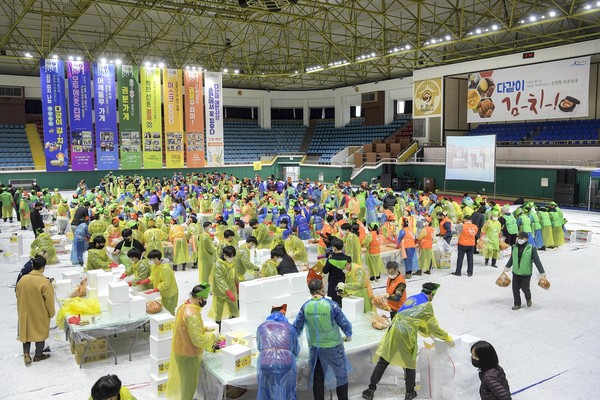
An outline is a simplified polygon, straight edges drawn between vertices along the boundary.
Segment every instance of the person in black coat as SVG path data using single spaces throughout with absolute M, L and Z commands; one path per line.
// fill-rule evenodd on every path
M 478 227 L 478 231 L 476 235 L 476 244 L 480 237 L 481 231 L 485 221 L 485 216 L 486 208 L 483 204 L 471 215 L 472 219 L 472 223 Z M 475 253 L 475 254 L 479 254 L 476 246 Z
M 73 232 L 74 234 L 76 229 L 82 222 L 84 222 L 85 217 L 90 217 L 89 211 L 90 203 L 86 200 L 81 207 L 80 205 L 76 210 L 73 219 L 71 223 L 71 228 Z
M 40 213 L 43 207 L 42 203 L 36 202 L 34 206 L 30 213 L 30 221 L 35 238 L 36 237 L 43 232 L 45 226 L 42 217 Z
M 277 267 L 278 274 L 281 275 L 298 272 L 295 262 L 292 257 L 288 255 L 283 245 L 278 245 L 273 248 L 272 253 L 274 256 L 281 258 L 281 261 Z
M 503 369 L 499 366 L 499 362 L 497 354 L 493 346 L 489 343 L 485 341 L 477 341 L 471 348 L 472 363 L 474 367 L 479 368 L 479 376 L 481 381 L 480 392 L 481 400 L 512 400 L 509 385 Z
M 327 295 L 341 307 L 342 305 L 342 297 L 337 293 L 336 288 L 339 283 L 345 283 L 345 276 L 344 269 L 349 261 L 351 263 L 351 257 L 343 253 L 343 243 L 341 239 L 334 238 L 332 241 L 333 252 L 327 261 L 323 269 L 323 274 L 329 274 Z

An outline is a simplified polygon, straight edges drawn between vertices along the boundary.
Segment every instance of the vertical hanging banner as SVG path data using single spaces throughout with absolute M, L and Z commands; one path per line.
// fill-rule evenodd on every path
M 206 97 L 205 110 L 207 121 L 207 130 L 206 141 L 208 166 L 215 167 L 224 166 L 224 151 L 223 128 L 223 115 L 222 92 L 222 74 L 218 72 L 205 72 L 205 95 Z
M 67 130 L 65 99 L 65 87 L 64 62 L 60 60 L 48 59 L 42 59 L 40 62 L 40 73 L 43 121 L 44 131 L 44 149 L 46 160 L 46 171 L 68 171 L 68 150 L 65 141 Z
M 184 164 L 183 114 L 182 101 L 182 72 L 178 69 L 171 69 L 165 68 L 163 71 L 163 87 L 164 121 L 166 140 L 166 168 L 183 168 Z
M 161 106 L 161 81 L 160 68 L 152 67 L 141 67 L 141 79 L 142 103 L 141 112 L 143 141 L 143 156 L 144 168 L 163 168 L 162 155 L 162 129 Z
M 119 169 L 117 123 L 115 69 L 114 65 L 110 64 L 95 64 L 93 66 L 95 108 L 96 154 L 98 170 L 108 170 Z
M 117 67 L 119 115 L 119 119 L 121 138 L 121 165 L 122 169 L 138 169 L 142 168 L 142 147 L 140 127 L 140 92 L 138 80 L 139 72 L 139 67 L 128 65 L 121 65 Z
M 71 163 L 73 171 L 85 171 L 94 170 L 95 161 L 94 159 L 92 114 L 91 99 L 91 78 L 90 63 L 79 61 L 67 61 L 68 94 L 69 104 L 69 118 L 71 137 L 71 152 L 72 158 Z
M 200 168 L 206 166 L 204 151 L 204 117 L 202 103 L 203 94 L 202 93 L 202 75 L 201 71 L 191 70 L 184 70 L 185 94 L 185 121 L 187 144 L 187 149 L 186 156 L 188 168 Z

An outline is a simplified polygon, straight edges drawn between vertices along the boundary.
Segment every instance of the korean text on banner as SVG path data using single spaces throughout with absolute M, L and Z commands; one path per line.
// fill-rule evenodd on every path
M 64 62 L 60 60 L 48 59 L 42 59 L 40 62 L 40 75 L 42 99 L 42 107 L 44 131 L 44 148 L 46 160 L 46 171 L 68 171 L 68 149 L 65 140 L 67 136 L 67 126 L 65 100 L 65 85 Z
M 85 171 L 94 170 L 95 163 L 94 154 L 91 97 L 91 76 L 90 63 L 79 61 L 67 61 L 68 94 L 69 106 L 69 116 L 71 139 L 72 170 L 77 171 Z
M 166 142 L 166 168 L 183 168 L 184 164 L 184 147 L 183 126 L 182 81 L 182 75 L 181 70 L 164 68 L 163 73 L 163 96 Z
M 223 118 L 222 89 L 222 74 L 217 72 L 205 72 L 205 97 L 206 95 L 205 111 L 207 123 L 207 129 L 206 142 L 208 166 L 214 167 L 223 166 L 224 162 Z
M 162 168 L 163 164 L 162 159 L 162 128 L 161 105 L 161 79 L 160 68 L 152 67 L 141 67 L 141 88 L 142 94 L 141 108 L 143 144 L 143 156 L 144 168 Z
M 541 119 L 572 118 L 588 117 L 589 111 L 588 101 L 589 91 L 590 67 L 590 57 L 578 58 L 525 66 L 479 72 L 470 74 L 468 78 L 467 111 L 467 123 L 514 121 Z
M 142 168 L 142 147 L 140 127 L 140 92 L 138 80 L 139 72 L 139 67 L 128 65 L 121 65 L 117 67 L 119 115 L 119 119 L 121 135 L 121 165 L 123 169 L 138 169 Z
M 203 95 L 202 94 L 202 72 L 194 70 L 184 70 L 185 94 L 185 121 L 187 144 L 187 153 L 186 151 L 187 166 L 191 168 L 200 168 L 205 166 L 204 141 L 204 116 L 202 104 Z
M 97 166 L 98 170 L 119 170 L 117 119 L 117 113 L 115 71 L 114 65 L 102 63 L 103 64 L 94 64 L 94 86 L 95 108 L 96 148 Z
M 413 82 L 413 117 L 422 117 L 439 116 L 442 112 L 442 102 L 443 98 L 442 87 L 442 78 L 435 78 Z

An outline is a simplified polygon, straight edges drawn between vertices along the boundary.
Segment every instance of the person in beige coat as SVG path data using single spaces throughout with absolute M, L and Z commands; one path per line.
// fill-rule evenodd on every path
M 47 359 L 51 355 L 43 354 L 45 341 L 49 336 L 50 319 L 55 315 L 55 305 L 54 290 L 52 284 L 48 278 L 43 275 L 46 263 L 44 262 L 37 262 L 33 264 L 33 271 L 21 278 L 16 287 L 18 318 L 18 340 L 23 343 L 24 362 L 28 366 L 32 361 L 30 354 L 31 342 L 35 342 L 36 346 L 35 355 L 33 361 L 36 362 Z

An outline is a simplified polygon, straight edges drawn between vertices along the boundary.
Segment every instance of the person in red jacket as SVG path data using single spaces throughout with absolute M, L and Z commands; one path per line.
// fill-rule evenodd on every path
M 451 275 L 460 276 L 465 253 L 467 257 L 467 274 L 470 278 L 473 274 L 473 257 L 475 246 L 476 236 L 478 232 L 478 227 L 471 222 L 471 215 L 465 215 L 461 234 L 460 234 L 458 242 L 458 253 L 456 271 Z

